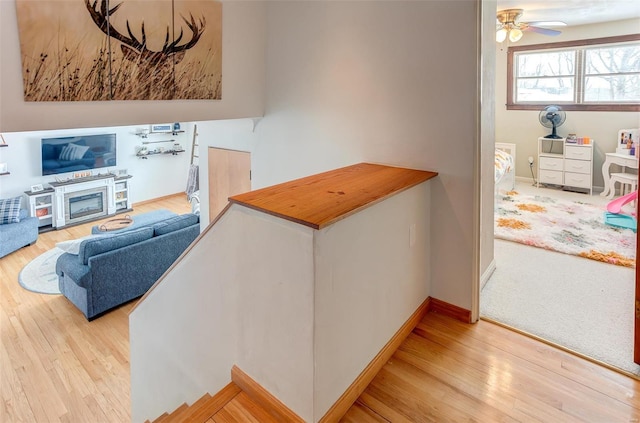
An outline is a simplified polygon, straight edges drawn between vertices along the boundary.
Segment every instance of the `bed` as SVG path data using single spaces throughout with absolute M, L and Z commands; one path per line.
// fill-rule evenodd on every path
M 511 143 L 495 143 L 495 194 L 498 194 L 501 186 L 505 185 L 507 190 L 513 190 L 515 187 L 515 174 L 516 152 L 516 145 Z

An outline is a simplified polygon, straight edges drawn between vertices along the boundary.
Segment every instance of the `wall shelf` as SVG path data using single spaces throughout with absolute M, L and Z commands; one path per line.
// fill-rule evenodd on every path
M 186 132 L 183 130 L 171 130 L 173 131 L 155 132 L 144 131 L 140 132 L 136 132 L 135 135 L 141 138 L 148 138 L 150 134 L 151 135 L 171 135 L 176 136 L 181 133 L 182 133 Z
M 152 151 L 145 154 L 143 154 L 137 153 L 136 156 L 142 159 L 147 159 L 149 155 L 150 156 L 157 155 L 177 155 L 181 153 L 185 152 L 184 148 L 183 150 L 174 150 L 156 151 Z

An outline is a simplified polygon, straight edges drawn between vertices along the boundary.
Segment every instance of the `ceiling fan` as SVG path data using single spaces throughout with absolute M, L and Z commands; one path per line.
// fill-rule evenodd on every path
M 546 28 L 540 26 L 565 26 L 565 22 L 555 21 L 533 22 L 520 22 L 519 20 L 523 13 L 523 9 L 506 9 L 497 12 L 497 17 L 498 25 L 496 35 L 496 41 L 501 43 L 507 38 L 512 42 L 516 42 L 521 39 L 524 31 L 528 31 L 546 35 L 554 36 L 559 35 L 562 31 Z

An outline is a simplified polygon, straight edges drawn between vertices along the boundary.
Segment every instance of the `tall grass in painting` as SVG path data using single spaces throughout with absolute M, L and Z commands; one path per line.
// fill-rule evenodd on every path
M 140 70 L 136 62 L 127 59 L 121 54 L 110 54 L 108 42 L 106 40 L 93 57 L 82 56 L 79 51 L 88 51 L 79 45 L 72 47 L 63 46 L 56 51 L 49 50 L 41 53 L 36 57 L 22 55 L 24 94 L 25 101 L 90 101 L 113 100 L 221 99 L 221 73 L 217 71 L 211 73 L 211 69 L 222 69 L 211 65 L 216 62 L 221 58 L 213 54 L 197 57 L 190 60 L 188 52 L 182 63 L 173 66 L 173 71 L 169 72 L 161 65 L 151 70 L 153 86 L 149 87 L 149 81 L 140 81 Z

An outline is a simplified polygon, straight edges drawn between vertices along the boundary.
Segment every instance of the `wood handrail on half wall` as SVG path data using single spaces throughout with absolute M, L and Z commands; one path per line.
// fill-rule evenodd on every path
M 232 196 L 229 201 L 317 229 L 321 229 L 394 195 L 437 176 L 437 172 L 410 169 L 365 163 L 349 166 L 238 195 Z

